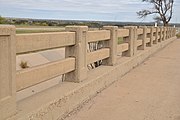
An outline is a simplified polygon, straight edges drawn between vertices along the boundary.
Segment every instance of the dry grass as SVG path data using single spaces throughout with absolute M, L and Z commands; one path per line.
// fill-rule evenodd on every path
M 122 44 L 123 42 L 123 38 L 122 37 L 118 37 L 118 44 Z
M 178 39 L 179 37 L 180 39 L 180 33 L 179 33 L 176 35 Z
M 41 33 L 54 32 L 62 32 L 62 30 L 16 30 L 16 34 L 20 34 L 33 33 Z
M 21 63 L 19 64 L 22 69 L 29 68 L 28 63 L 27 61 L 21 61 Z

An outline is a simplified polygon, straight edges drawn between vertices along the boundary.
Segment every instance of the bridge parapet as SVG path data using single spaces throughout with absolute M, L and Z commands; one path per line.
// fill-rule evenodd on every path
M 46 81 L 50 79 L 61 75 L 65 75 L 65 81 L 71 82 L 75 82 L 79 83 L 87 79 L 89 71 L 93 71 L 92 69 L 88 71 L 88 65 L 91 65 L 97 62 L 101 62 L 102 66 L 117 66 L 118 64 L 117 60 L 121 58 L 126 57 L 130 58 L 137 55 L 138 51 L 146 50 L 146 49 L 156 45 L 157 44 L 161 44 L 165 41 L 175 37 L 176 33 L 176 29 L 169 27 L 149 27 L 143 26 L 139 27 L 133 26 L 127 26 L 123 28 L 119 28 L 116 26 L 104 26 L 102 30 L 89 31 L 87 26 L 66 26 L 66 32 L 41 33 L 29 34 L 15 35 L 15 27 L 11 26 L 0 26 L 0 92 L 0 119 L 4 120 L 7 118 L 11 117 L 17 113 L 17 109 L 16 92 L 18 92 Z M 63 48 L 61 47 L 65 47 L 65 58 L 61 60 L 17 71 L 15 70 L 16 60 L 16 54 L 26 54 L 30 52 L 35 52 L 44 51 L 50 49 Z M 94 46 L 87 46 L 92 44 Z M 89 47 L 96 47 L 92 49 Z M 95 46 L 99 44 L 99 47 Z

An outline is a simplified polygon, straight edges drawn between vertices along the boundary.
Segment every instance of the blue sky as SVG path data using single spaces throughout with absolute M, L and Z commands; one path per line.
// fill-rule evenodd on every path
M 142 9 L 147 8 L 151 8 L 150 4 L 143 3 L 139 0 L 0 0 L 0 15 L 2 16 L 9 17 L 34 18 L 47 19 L 51 19 L 80 20 L 95 20 L 112 21 L 133 22 L 152 22 L 152 16 L 147 18 L 143 20 L 138 18 L 136 14 L 136 12 Z M 173 18 L 171 22 L 176 22 L 180 23 L 180 0 L 175 0 L 174 14 Z

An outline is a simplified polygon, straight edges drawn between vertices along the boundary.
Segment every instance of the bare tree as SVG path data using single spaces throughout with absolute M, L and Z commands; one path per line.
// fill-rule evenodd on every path
M 145 9 L 138 12 L 137 11 L 137 15 L 141 18 L 144 18 L 149 15 L 154 14 L 155 14 L 154 20 L 158 21 L 158 22 L 162 21 L 164 25 L 164 26 L 168 26 L 168 22 L 169 23 L 171 19 L 173 14 L 173 10 L 174 0 L 142 0 L 143 2 L 147 2 L 151 4 L 153 4 L 153 9 L 149 10 Z

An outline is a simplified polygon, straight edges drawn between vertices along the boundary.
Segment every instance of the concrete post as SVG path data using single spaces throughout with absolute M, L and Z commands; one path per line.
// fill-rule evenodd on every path
M 174 28 L 172 28 L 172 37 L 174 37 Z
M 15 79 L 16 71 L 16 50 L 15 31 L 15 27 L 13 26 L 0 26 L 0 120 L 4 120 L 16 114 L 16 83 Z
M 170 38 L 169 37 L 169 27 L 167 27 L 166 35 L 166 39 Z
M 134 42 L 133 40 L 134 44 L 134 50 L 133 51 L 135 56 L 137 53 L 137 42 L 138 38 L 137 29 L 139 28 L 135 27 L 134 28 Z
M 170 39 L 172 36 L 172 28 L 170 26 Z
M 176 28 L 174 28 L 173 35 L 174 38 L 176 35 Z
M 167 30 L 168 38 L 169 40 L 170 36 L 170 28 L 168 26 L 168 32 Z
M 171 37 L 173 37 L 173 29 L 175 29 L 171 27 Z
M 135 47 L 136 45 L 137 38 L 135 34 L 136 34 L 135 29 L 137 28 L 133 26 L 129 27 L 131 26 L 126 26 L 123 28 L 129 29 L 129 36 L 127 42 L 128 40 L 129 45 L 129 49 L 126 54 L 125 56 L 130 57 L 134 55 L 135 54 L 134 50 L 138 51 L 137 50 L 137 47 Z
M 107 65 L 111 65 L 112 66 L 116 64 L 117 58 L 117 42 L 118 38 L 117 37 L 117 33 L 118 27 L 116 26 L 104 26 L 103 29 L 106 30 L 110 30 L 111 38 L 110 36 L 110 41 L 108 41 L 108 45 L 105 47 L 109 47 L 110 49 L 110 57 L 107 59 L 103 60 L 103 64 L 104 63 Z
M 149 46 L 152 47 L 153 43 L 153 31 L 154 27 L 150 27 L 150 42 Z
M 169 26 L 169 39 L 171 36 L 171 28 Z
M 159 27 L 154 28 L 156 29 L 155 35 L 155 39 L 154 44 L 157 44 L 158 43 L 158 39 Z
M 68 57 L 75 57 L 76 59 L 75 66 L 75 70 L 71 72 L 66 74 L 65 77 L 65 81 L 76 82 L 80 82 L 87 78 L 87 37 L 88 27 L 86 26 L 67 26 L 66 29 L 66 31 L 75 32 L 75 45 L 73 46 L 66 47 L 65 51 L 65 55 L 66 59 Z
M 163 29 L 164 28 L 160 27 L 160 37 L 159 42 L 162 42 L 163 38 Z
M 171 38 L 171 27 L 169 27 L 169 38 Z
M 166 27 L 166 39 L 170 38 L 169 37 L 169 29 L 170 28 Z
M 174 28 L 171 28 L 171 37 L 173 37 L 173 34 Z
M 170 26 L 170 39 L 172 36 L 172 28 Z
M 166 39 L 166 27 L 164 27 L 163 37 L 163 41 L 167 40 Z
M 142 46 L 141 46 L 137 49 L 141 50 L 145 50 L 146 46 L 147 32 L 147 27 L 139 27 L 143 29 L 142 42 Z
M 169 38 L 171 38 L 171 27 L 169 27 Z

